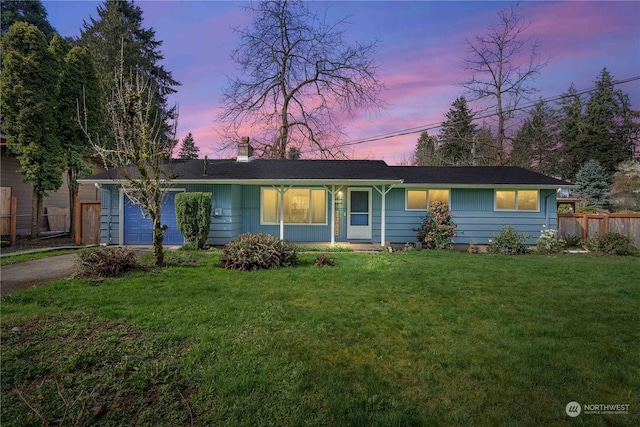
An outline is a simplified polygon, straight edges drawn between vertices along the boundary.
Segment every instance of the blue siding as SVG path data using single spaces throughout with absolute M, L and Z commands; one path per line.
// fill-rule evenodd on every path
M 494 238 L 505 225 L 512 225 L 520 232 L 527 233 L 531 238 L 526 242 L 533 245 L 545 227 L 557 229 L 556 199 L 554 190 L 540 190 L 540 212 L 504 212 L 494 211 L 494 189 L 459 189 L 453 188 L 450 195 L 453 220 L 457 225 L 456 232 L 458 236 L 453 239 L 454 243 L 467 244 L 488 244 L 490 239 Z M 387 240 L 398 243 L 405 242 L 416 242 L 416 237 L 412 229 L 418 227 L 426 212 L 412 211 L 405 210 L 405 188 L 391 189 L 387 197 Z
M 513 225 L 520 232 L 528 233 L 532 238 L 527 243 L 534 243 L 544 227 L 557 229 L 556 199 L 554 190 L 540 190 L 540 212 L 494 212 L 494 189 L 455 189 L 451 191 L 451 208 L 458 236 L 453 243 L 470 244 L 487 244 L 491 238 L 495 237 L 504 225 Z M 175 187 L 190 191 L 213 192 L 211 229 L 208 244 L 221 245 L 246 232 L 260 232 L 279 236 L 279 225 L 260 225 L 260 186 L 254 185 L 224 184 L 176 185 Z M 413 228 L 417 228 L 426 212 L 421 211 L 406 211 L 405 206 L 405 188 L 393 188 L 386 196 L 386 233 L 385 240 L 397 243 L 416 242 L 416 237 Z M 102 195 L 102 221 L 101 244 L 119 244 L 119 233 L 121 225 L 118 185 L 104 185 Z M 327 225 L 284 225 L 284 239 L 299 242 L 327 242 L 331 240 L 331 199 L 327 192 Z M 365 241 L 380 242 L 381 233 L 381 194 L 372 188 L 372 239 Z M 344 186 L 344 202 L 336 206 L 339 233 L 335 238 L 335 242 L 345 242 L 347 233 L 346 215 L 347 205 L 346 195 L 348 186 Z M 221 213 L 215 217 L 216 208 Z

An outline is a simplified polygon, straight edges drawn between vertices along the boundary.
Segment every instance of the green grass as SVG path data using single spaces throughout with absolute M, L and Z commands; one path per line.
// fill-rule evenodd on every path
M 425 251 L 394 254 L 332 254 L 336 267 L 313 267 L 316 253 L 302 254 L 300 267 L 258 272 L 225 271 L 218 266 L 219 254 L 171 253 L 167 269 L 136 273 L 95 286 L 79 280 L 63 280 L 43 287 L 18 292 L 2 298 L 2 425 L 64 424 L 69 425 L 230 425 L 245 426 L 534 425 L 637 425 L 640 415 L 640 258 L 572 255 L 518 257 Z M 572 400 L 584 404 L 630 404 L 628 415 L 580 415 L 578 420 L 566 416 L 565 405 Z

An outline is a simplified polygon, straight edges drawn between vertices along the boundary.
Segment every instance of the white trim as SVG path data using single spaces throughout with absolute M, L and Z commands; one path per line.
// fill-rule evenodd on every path
M 451 208 L 451 189 L 447 187 L 440 188 L 426 187 L 405 187 L 405 211 L 414 212 L 426 212 L 432 204 L 430 194 L 429 195 L 430 190 L 439 190 L 437 191 L 448 190 L 448 196 L 447 205 Z M 408 208 L 408 191 L 426 191 L 426 208 Z
M 290 186 L 285 189 L 282 185 L 279 187 L 260 187 L 260 198 L 259 202 L 260 208 L 260 225 L 263 226 L 280 225 L 282 229 L 283 225 L 291 226 L 327 226 L 328 224 L 326 211 L 327 207 L 327 193 L 330 191 L 325 187 L 294 187 Z M 284 194 L 290 189 L 310 190 L 320 190 L 324 191 L 324 201 L 325 221 L 322 223 L 313 222 L 297 223 L 284 222 Z M 276 222 L 264 222 L 264 212 L 263 193 L 265 189 L 274 189 L 280 196 L 281 201 L 280 212 L 280 219 Z M 310 198 L 310 204 L 311 202 L 311 194 L 309 194 Z
M 372 188 L 355 187 L 351 187 L 347 189 L 347 239 L 361 240 L 372 239 Z M 351 192 L 368 192 L 368 218 L 367 233 L 362 235 L 353 235 L 352 232 L 354 231 L 353 227 L 361 227 L 360 230 L 361 230 L 366 226 L 351 226 Z M 361 214 L 360 212 L 355 214 Z

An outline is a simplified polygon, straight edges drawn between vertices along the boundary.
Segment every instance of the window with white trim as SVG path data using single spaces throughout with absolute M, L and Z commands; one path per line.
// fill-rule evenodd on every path
M 449 205 L 450 189 L 406 189 L 406 210 L 427 210 L 430 205 L 438 201 L 443 202 Z
M 518 211 L 539 211 L 539 190 L 495 190 L 495 210 Z
M 326 191 L 323 189 L 309 188 L 292 188 L 285 191 L 284 196 L 284 223 L 289 224 L 326 224 Z M 261 224 L 277 224 L 280 222 L 281 194 L 278 190 L 271 188 L 261 188 Z

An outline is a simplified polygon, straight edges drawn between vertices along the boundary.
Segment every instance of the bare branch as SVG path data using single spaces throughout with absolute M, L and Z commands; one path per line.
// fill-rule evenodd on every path
M 226 124 L 224 131 L 228 140 L 236 138 L 238 129 L 250 127 L 254 132 L 252 139 L 258 152 L 277 158 L 285 158 L 288 146 L 311 148 L 300 152 L 332 157 L 343 152 L 336 141 L 343 135 L 338 116 L 351 116 L 364 109 L 381 109 L 384 104 L 379 97 L 385 85 L 377 78 L 378 65 L 373 59 L 377 42 L 351 45 L 346 42 L 343 29 L 344 20 L 330 24 L 311 11 L 305 2 L 280 0 L 264 2 L 246 7 L 255 16 L 252 24 L 247 30 L 236 30 L 242 42 L 231 55 L 244 75 L 231 77 L 221 99 L 225 110 L 217 117 Z
M 532 95 L 538 91 L 530 84 L 549 61 L 538 56 L 539 40 L 530 40 L 524 35 L 529 26 L 523 19 L 517 5 L 499 12 L 499 23 L 489 27 L 486 34 L 475 37 L 474 41 L 466 40 L 469 48 L 468 56 L 464 60 L 464 68 L 470 72 L 470 77 L 457 84 L 464 88 L 473 100 L 490 99 L 495 100 L 497 124 L 496 142 L 499 150 L 497 163 L 503 163 L 505 158 L 506 130 L 506 123 L 514 114 L 523 100 L 530 100 Z

